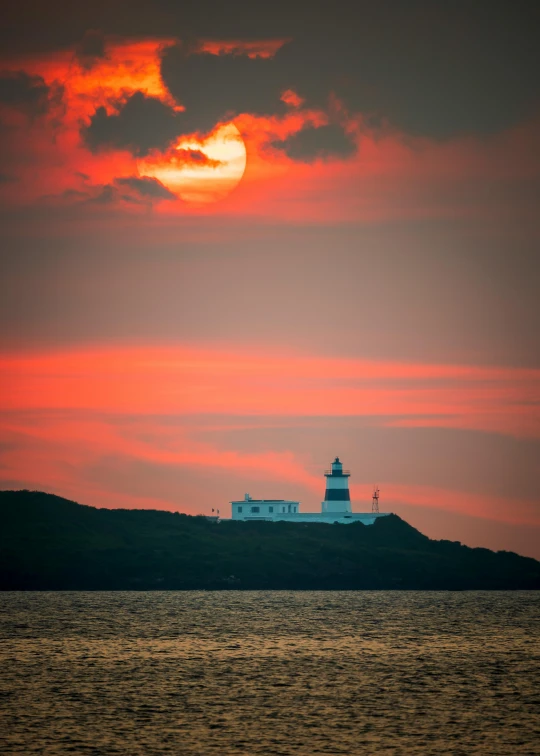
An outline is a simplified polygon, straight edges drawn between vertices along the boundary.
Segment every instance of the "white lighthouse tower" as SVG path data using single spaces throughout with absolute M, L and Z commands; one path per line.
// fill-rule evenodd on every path
M 350 472 L 343 469 L 341 461 L 336 457 L 330 470 L 325 471 L 326 483 L 325 499 L 322 503 L 322 513 L 332 513 L 351 514 L 350 494 L 348 484 L 348 480 L 350 476 Z

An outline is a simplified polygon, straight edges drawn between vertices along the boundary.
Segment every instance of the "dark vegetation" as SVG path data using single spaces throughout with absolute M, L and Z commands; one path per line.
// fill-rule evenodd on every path
M 394 515 L 377 520 L 373 526 L 253 522 L 213 522 L 201 517 L 150 510 L 109 510 L 83 506 L 53 495 L 26 491 L 0 491 L 0 590 L 217 589 L 540 589 L 540 562 L 511 553 L 463 546 L 457 542 L 431 540 Z

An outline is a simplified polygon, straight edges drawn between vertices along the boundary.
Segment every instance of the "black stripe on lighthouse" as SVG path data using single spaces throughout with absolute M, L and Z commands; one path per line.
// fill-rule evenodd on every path
M 325 501 L 350 501 L 350 493 L 348 489 L 349 488 L 331 489 L 327 488 L 325 494 Z

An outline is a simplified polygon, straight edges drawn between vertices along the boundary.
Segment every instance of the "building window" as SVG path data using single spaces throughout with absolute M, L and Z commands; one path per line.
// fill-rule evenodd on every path
M 286 510 L 285 506 L 282 507 L 282 512 L 284 513 Z
M 269 513 L 273 513 L 274 509 L 273 506 L 269 506 Z
M 297 509 L 295 505 L 293 508 L 293 512 L 296 513 Z
M 252 506 L 251 509 L 251 513 L 258 513 L 260 512 L 260 508 L 257 506 Z
M 237 512 L 240 513 L 242 513 L 242 506 L 238 506 L 237 508 Z

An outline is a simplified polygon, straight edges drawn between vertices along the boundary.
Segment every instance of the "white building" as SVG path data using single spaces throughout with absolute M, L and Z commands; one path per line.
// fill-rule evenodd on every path
M 253 499 L 249 494 L 245 494 L 244 499 L 240 501 L 234 501 L 230 502 L 232 507 L 232 520 L 243 520 L 262 519 L 267 520 L 282 519 L 277 515 L 294 515 L 299 513 L 300 503 L 296 501 L 269 499 Z
M 325 497 L 322 503 L 320 513 L 300 513 L 300 502 L 289 500 L 261 499 L 253 499 L 249 494 L 245 494 L 244 499 L 230 502 L 232 511 L 232 519 L 248 521 L 258 520 L 298 522 L 306 523 L 313 522 L 339 523 L 348 524 L 359 521 L 367 525 L 372 524 L 377 517 L 387 516 L 388 513 L 371 512 L 353 513 L 351 508 L 350 495 L 348 483 L 350 472 L 343 469 L 342 464 L 337 456 L 330 470 L 325 471 L 326 484 Z

